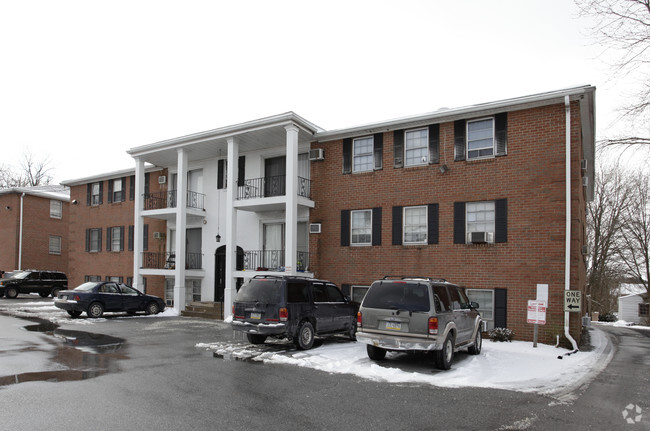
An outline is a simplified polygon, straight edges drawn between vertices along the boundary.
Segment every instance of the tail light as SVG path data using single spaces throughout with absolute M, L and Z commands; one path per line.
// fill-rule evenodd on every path
M 362 326 L 362 313 L 359 311 L 357 314 L 357 326 L 360 327 Z
M 74 295 L 73 298 L 73 300 L 78 301 L 80 301 L 80 297 L 78 295 Z
M 232 308 L 232 313 L 231 313 L 234 317 L 235 313 L 235 307 L 233 303 Z
M 428 330 L 429 334 L 433 335 L 437 335 L 438 333 L 438 318 L 436 317 L 430 317 L 428 321 Z
M 286 308 L 280 308 L 279 313 L 279 317 L 280 321 L 285 322 L 288 320 L 288 309 Z

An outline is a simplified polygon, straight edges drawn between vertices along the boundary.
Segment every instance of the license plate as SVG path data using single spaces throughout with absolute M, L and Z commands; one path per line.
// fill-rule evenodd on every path
M 400 331 L 401 329 L 401 322 L 397 322 L 387 321 L 386 324 L 386 329 Z
M 250 316 L 251 319 L 257 319 L 257 320 L 261 319 L 261 313 L 257 312 L 252 312 Z

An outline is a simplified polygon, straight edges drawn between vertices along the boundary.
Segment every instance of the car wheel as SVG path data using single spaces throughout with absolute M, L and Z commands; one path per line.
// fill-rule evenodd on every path
M 70 316 L 74 318 L 79 317 L 82 313 L 81 311 L 75 310 L 68 310 L 67 312 Z
M 18 295 L 18 291 L 17 287 L 13 286 L 10 286 L 5 288 L 5 296 L 9 299 L 13 299 L 17 297 Z
M 255 344 L 263 344 L 265 341 L 267 337 L 266 335 L 257 334 L 253 334 L 247 333 L 247 338 L 250 343 Z
M 371 345 L 367 345 L 367 354 L 370 359 L 376 361 L 380 361 L 384 359 L 387 351 L 385 349 Z
M 44 298 L 50 295 L 48 294 L 50 293 L 43 292 L 39 292 L 39 296 L 43 297 Z
M 53 290 L 52 288 L 51 294 L 52 298 L 57 298 L 59 293 L 61 289 L 59 288 L 54 288 Z
M 481 329 L 478 329 L 475 337 L 474 344 L 468 348 L 468 352 L 469 354 L 476 355 L 480 354 L 482 346 L 482 336 L 480 330 Z
M 98 318 L 102 316 L 104 311 L 104 308 L 101 303 L 97 302 L 93 302 L 88 308 L 87 313 L 90 318 Z
M 154 301 L 151 301 L 147 306 L 145 310 L 145 313 L 148 315 L 154 315 L 159 313 L 160 309 L 159 305 Z
M 436 364 L 437 368 L 444 370 L 448 370 L 450 368 L 453 361 L 454 349 L 454 338 L 452 333 L 449 333 L 445 339 L 441 350 L 436 351 Z
M 312 348 L 314 341 L 315 336 L 315 332 L 312 324 L 308 321 L 303 321 L 300 325 L 298 331 L 296 342 L 297 347 L 302 350 L 308 350 Z

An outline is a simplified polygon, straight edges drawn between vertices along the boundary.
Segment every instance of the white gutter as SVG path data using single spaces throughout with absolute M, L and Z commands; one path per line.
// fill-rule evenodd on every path
M 567 94 L 565 97 L 565 112 L 566 116 L 565 139 L 566 143 L 565 158 L 565 189 L 566 199 L 565 242 L 565 290 L 570 290 L 571 248 L 571 117 L 570 98 Z M 566 337 L 572 344 L 574 350 L 578 350 L 577 342 L 570 336 L 569 329 L 570 313 L 565 311 L 564 324 L 564 332 Z
M 23 204 L 25 195 L 24 191 L 21 196 L 20 209 L 20 219 L 19 238 L 18 261 L 18 270 L 22 270 L 22 253 L 23 231 Z

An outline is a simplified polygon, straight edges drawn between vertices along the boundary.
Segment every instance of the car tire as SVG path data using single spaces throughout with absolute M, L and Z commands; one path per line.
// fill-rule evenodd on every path
M 53 298 L 57 298 L 59 293 L 61 289 L 59 288 L 53 288 L 51 292 L 52 299 Z
M 314 342 L 315 334 L 314 328 L 311 322 L 305 320 L 300 324 L 295 342 L 297 347 L 301 350 L 308 350 L 312 348 Z
M 436 358 L 435 356 L 436 367 L 442 370 L 449 370 L 453 361 L 454 351 L 454 335 L 450 332 L 445 339 L 443 344 L 442 349 L 435 352 Z
M 75 318 L 79 317 L 82 313 L 81 311 L 75 310 L 68 310 L 67 312 L 71 317 Z
M 370 359 L 375 361 L 379 361 L 384 360 L 387 352 L 385 349 L 371 345 L 367 345 L 367 354 Z
M 49 295 L 49 293 L 45 292 L 39 292 L 39 296 L 43 298 L 48 297 Z
M 18 288 L 14 286 L 9 286 L 5 288 L 5 294 L 6 298 L 11 299 L 13 299 L 17 297 L 18 295 Z
M 99 318 L 103 315 L 104 309 L 103 305 L 98 302 L 94 302 L 89 305 L 87 312 L 87 315 L 91 318 Z
M 468 353 L 472 355 L 479 355 L 481 351 L 482 345 L 482 335 L 480 331 L 480 329 L 478 329 L 474 340 L 474 344 L 468 348 Z
M 159 305 L 155 301 L 151 301 L 146 307 L 145 312 L 148 315 L 154 315 L 159 313 L 160 309 Z
M 264 344 L 265 341 L 267 337 L 266 335 L 258 334 L 253 334 L 247 333 L 247 337 L 248 341 L 252 344 Z

